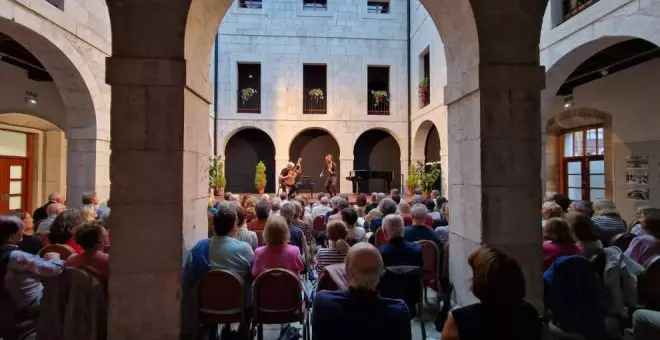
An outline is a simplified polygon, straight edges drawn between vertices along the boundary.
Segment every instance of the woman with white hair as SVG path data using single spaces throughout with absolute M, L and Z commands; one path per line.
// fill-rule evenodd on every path
M 613 202 L 608 200 L 596 200 L 593 205 L 594 214 L 591 220 L 595 223 L 597 234 L 603 245 L 610 245 L 612 239 L 615 235 L 626 232 L 627 226 L 626 222 L 621 217 Z

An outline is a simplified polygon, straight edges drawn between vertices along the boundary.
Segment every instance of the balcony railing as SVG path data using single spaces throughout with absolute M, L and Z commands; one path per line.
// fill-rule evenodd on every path
M 316 11 L 323 11 L 327 10 L 327 0 L 304 0 L 303 5 L 303 10 Z
M 262 7 L 262 0 L 239 0 L 239 7 L 242 8 L 257 9 L 261 9 Z
M 237 93 L 237 113 L 261 113 L 261 98 L 260 93 L 257 93 L 252 96 L 248 97 L 243 97 L 243 93 L 240 89 Z
M 324 90 L 322 96 L 314 96 L 309 94 L 312 89 L 305 89 L 303 95 L 303 114 L 327 114 L 327 95 Z
M 387 91 L 383 96 L 383 93 L 378 93 L 374 94 L 370 89 L 368 92 L 368 107 L 367 109 L 368 115 L 390 115 L 390 105 L 389 94 Z
M 563 19 L 565 21 L 583 11 L 587 8 L 594 4 L 600 0 L 562 0 Z

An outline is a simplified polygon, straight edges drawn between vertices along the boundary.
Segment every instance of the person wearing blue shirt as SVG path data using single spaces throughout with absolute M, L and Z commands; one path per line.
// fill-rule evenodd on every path
M 433 241 L 441 252 L 443 248 L 443 244 L 435 231 L 425 225 L 424 221 L 428 213 L 428 210 L 426 206 L 422 204 L 415 204 L 412 209 L 412 215 L 413 223 L 411 226 L 407 226 L 405 230 L 404 239 L 409 242 L 415 242 L 425 240 Z

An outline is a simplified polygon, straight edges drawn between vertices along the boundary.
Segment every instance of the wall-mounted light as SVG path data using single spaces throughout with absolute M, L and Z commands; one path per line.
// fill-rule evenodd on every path
M 603 77 L 608 75 L 609 73 L 608 69 L 602 69 L 600 72 L 600 73 Z
M 38 96 L 36 93 L 28 91 L 27 92 L 26 90 L 24 99 L 25 103 L 33 105 L 36 105 L 38 102 Z
M 569 96 L 564 97 L 564 108 L 569 109 L 567 108 L 571 108 L 574 104 L 573 99 L 573 95 L 569 95 Z
M 249 73 L 248 78 L 252 79 L 254 77 L 252 76 L 254 75 L 250 74 Z

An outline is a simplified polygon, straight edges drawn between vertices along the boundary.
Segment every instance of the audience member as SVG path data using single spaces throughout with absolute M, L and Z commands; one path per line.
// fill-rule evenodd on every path
M 301 218 L 304 222 L 304 223 L 308 224 L 311 228 L 313 224 L 313 221 L 311 217 L 311 208 L 309 205 L 309 201 L 306 197 L 302 196 L 298 196 L 297 198 L 296 196 L 296 201 L 300 203 L 303 209 Z
M 412 198 L 409 203 L 412 206 L 416 204 L 423 204 L 425 200 L 425 197 L 420 193 L 418 194 L 414 194 Z
M 69 267 L 84 269 L 90 272 L 96 276 L 107 286 L 109 275 L 109 255 L 102 252 L 106 243 L 106 234 L 104 228 L 100 222 L 96 221 L 88 221 L 76 232 L 76 241 L 85 251 L 81 254 L 74 254 L 65 261 L 65 265 Z
M 634 340 L 649 340 L 660 339 L 660 311 L 648 309 L 638 309 L 633 312 L 632 319 Z
M 245 209 L 234 202 L 231 203 L 231 208 L 235 210 L 236 216 L 236 224 L 237 228 L 235 233 L 233 237 L 240 241 L 245 242 L 250 245 L 253 250 L 258 247 L 258 238 L 255 232 L 248 230 L 246 223 L 246 216 Z
M 383 220 L 383 218 L 389 215 L 396 214 L 397 210 L 397 205 L 392 199 L 385 198 L 379 203 L 378 210 L 382 213 L 383 217 L 376 217 L 372 219 L 369 223 L 369 231 L 376 233 L 377 229 L 381 227 Z
M 439 221 L 443 220 L 443 217 L 439 209 L 437 210 L 435 209 L 436 205 L 435 201 L 430 199 L 426 199 L 428 200 L 425 200 L 425 205 L 429 213 L 429 214 L 433 220 L 435 226 L 435 221 Z
M 633 239 L 625 253 L 627 255 L 641 265 L 644 266 L 647 260 L 656 255 L 660 255 L 660 218 L 657 216 L 651 216 L 643 220 L 642 228 L 644 232 L 644 235 L 636 237 Z
M 293 224 L 293 220 L 295 213 L 295 208 L 293 204 L 287 203 L 282 206 L 281 211 L 281 216 L 285 219 L 287 224 L 289 228 L 290 233 L 289 244 L 296 246 L 299 248 L 301 255 L 306 251 L 306 242 L 304 234 L 302 230 L 294 225 Z
M 373 192 L 371 195 L 371 203 L 365 206 L 365 214 L 369 214 L 370 211 L 377 208 L 379 203 L 378 194 L 379 193 Z
M 59 244 L 67 246 L 75 253 L 83 253 L 82 247 L 75 242 L 75 234 L 85 221 L 80 209 L 67 209 L 55 218 L 51 225 L 51 229 L 48 238 L 49 242 L 53 244 Z
M 365 221 L 364 224 L 365 229 L 369 228 L 368 227 L 369 221 L 370 223 L 373 219 L 384 216 L 383 215 L 382 212 L 376 208 L 377 209 L 373 209 L 365 216 L 364 221 Z
M 346 208 L 341 211 L 342 221 L 345 223 L 348 230 L 347 242 L 351 245 L 356 244 L 354 243 L 362 242 L 367 240 L 366 234 L 366 230 L 362 227 L 356 225 L 358 219 L 358 215 L 355 210 L 350 208 Z
M 569 226 L 562 218 L 550 218 L 543 228 L 543 238 L 545 242 L 543 244 L 543 269 L 544 271 L 549 268 L 556 259 L 563 256 L 576 255 L 583 255 L 582 251 L 578 246 Z
M 441 192 L 439 190 L 435 189 L 431 191 L 430 199 L 434 201 L 441 196 Z
M 562 208 L 562 211 L 566 212 L 571 202 L 570 198 L 562 194 L 556 193 L 554 193 L 551 200 Z
M 346 259 L 347 280 L 350 288 L 346 291 L 336 292 L 322 291 L 317 294 L 314 300 L 312 319 L 312 325 L 315 340 L 338 340 L 387 339 L 412 340 L 411 327 L 407 306 L 400 300 L 381 298 L 376 290 L 383 270 L 383 261 L 377 249 L 370 244 L 362 242 L 357 244 L 350 250 Z
M 282 206 L 288 202 L 288 193 L 283 191 L 279 193 L 278 197 L 280 201 Z
M 251 222 L 248 229 L 252 231 L 263 231 L 265 227 L 266 222 L 269 216 L 269 210 L 268 203 L 262 201 L 257 204 L 255 212 L 256 214 L 256 219 Z
M 403 201 L 399 203 L 398 204 L 398 212 L 404 221 L 405 225 L 407 221 L 409 225 L 410 224 L 412 223 L 412 218 L 411 213 L 412 209 L 409 203 Z
M 82 211 L 83 219 L 87 222 L 96 220 L 98 216 L 97 211 L 94 206 L 90 205 L 85 205 L 82 207 Z
M 578 212 L 570 212 L 565 215 L 565 219 L 578 242 L 578 245 L 586 257 L 589 258 L 598 253 L 603 247 L 602 242 L 598 238 L 595 232 L 595 225 L 588 215 Z
M 415 242 L 425 240 L 433 241 L 438 247 L 440 251 L 443 249 L 443 244 L 435 232 L 424 223 L 428 216 L 428 212 L 427 207 L 422 204 L 415 204 L 412 209 L 412 223 L 405 228 L 405 233 L 404 240 L 411 242 Z
M 282 206 L 281 201 L 279 198 L 273 198 L 270 204 L 270 210 L 271 208 L 270 215 L 271 216 L 280 216 L 280 211 Z
M 596 232 L 603 245 L 607 246 L 610 245 L 611 239 L 617 234 L 625 232 L 627 228 L 626 222 L 622 219 L 613 202 L 606 200 L 598 200 L 593 204 L 594 214 L 592 218 L 596 226 Z
M 399 204 L 402 200 L 401 196 L 398 194 L 391 196 L 391 198 L 395 203 Z
M 335 196 L 330 199 L 330 205 L 332 209 L 332 210 L 326 212 L 324 216 L 324 222 L 327 224 L 329 220 L 329 217 L 338 213 L 338 208 L 337 208 L 339 204 L 342 199 L 340 196 Z
M 225 201 L 230 201 L 232 200 L 232 196 L 233 196 L 231 192 L 227 191 L 225 191 L 223 195 L 224 202 Z
M 85 219 L 89 220 L 89 221 L 98 219 L 99 216 L 98 211 L 99 200 L 98 200 L 96 192 L 87 192 L 82 195 L 82 200 L 83 208 L 82 212 Z
M 443 216 L 446 223 L 446 225 L 444 226 L 440 226 L 435 229 L 436 235 L 437 233 L 438 237 L 443 244 L 447 243 L 449 240 L 449 217 L 450 219 L 449 210 L 449 204 L 450 203 L 446 202 L 442 204 L 442 210 L 441 212 Z
M 572 201 L 569 206 L 568 211 L 569 212 L 580 212 L 587 215 L 587 216 L 592 217 L 593 213 L 592 206 L 592 202 L 588 201 L 580 200 L 582 201 Z
M 545 202 L 542 206 L 541 211 L 542 219 L 541 223 L 542 227 L 544 226 L 549 219 L 556 217 L 562 217 L 564 210 L 557 204 L 553 202 Z
M 645 233 L 644 228 L 643 230 L 642 225 L 646 219 L 652 216 L 660 216 L 660 209 L 657 209 L 646 206 L 637 209 L 636 218 L 635 222 L 631 224 L 630 232 L 638 236 L 644 235 Z
M 405 241 L 404 237 L 405 233 L 405 228 L 401 217 L 394 215 L 387 215 L 383 221 L 383 230 L 388 241 L 388 243 L 380 247 L 380 252 L 386 267 L 393 266 L 422 266 L 423 257 L 422 252 L 422 246 L 412 242 Z
M 55 203 L 48 206 L 47 211 L 48 217 L 42 220 L 37 224 L 35 224 L 37 227 L 36 233 L 41 236 L 42 235 L 48 236 L 46 235 L 50 232 L 50 228 L 52 223 L 57 216 L 63 212 L 67 208 L 63 204 Z
M 337 212 L 333 214 L 328 217 L 328 221 L 338 220 L 341 221 L 342 217 L 341 212 L 343 209 L 350 208 L 350 204 L 348 200 L 343 198 L 340 198 L 337 202 L 337 203 L 334 210 L 332 210 Z
M 44 246 L 42 240 L 36 235 L 35 235 L 33 219 L 28 212 L 21 210 L 17 211 L 13 211 L 12 215 L 18 218 L 22 221 L 24 226 L 23 235 L 22 241 L 18 245 L 19 249 L 27 253 L 36 255 L 43 246 Z
M 356 200 L 356 204 L 354 205 L 354 209 L 356 210 L 358 217 L 363 217 L 366 215 L 367 197 L 365 194 L 361 193 L 357 195 Z
M 47 208 L 51 205 L 55 203 L 62 203 L 62 196 L 58 193 L 51 193 L 48 197 L 48 201 L 42 206 L 36 209 L 33 214 L 34 223 L 38 226 L 39 222 L 46 218 L 51 215 L 47 213 Z
M 289 202 L 294 205 L 294 216 L 292 224 L 296 227 L 302 230 L 308 245 L 310 245 L 314 237 L 314 232 L 313 227 L 311 223 L 307 223 L 304 218 L 304 209 L 301 203 L 297 200 L 293 200 Z
M 312 219 L 314 219 L 319 216 L 325 216 L 326 213 L 333 210 L 332 209 L 329 203 L 330 201 L 328 197 L 324 195 L 320 199 L 318 204 L 312 208 Z
M 524 301 L 525 293 L 525 279 L 521 269 L 515 259 L 493 248 L 482 246 L 469 257 L 468 261 L 473 273 L 471 291 L 481 302 L 453 310 L 449 315 L 442 331 L 442 340 L 482 340 L 493 339 L 524 340 L 540 340 L 543 336 L 543 328 L 536 309 Z
M 11 300 L 14 306 L 2 306 L 2 308 L 14 308 L 14 320 L 20 321 L 38 318 L 43 288 L 41 279 L 58 276 L 64 270 L 63 262 L 57 259 L 46 260 L 20 250 L 17 245 L 22 241 L 24 230 L 23 222 L 19 218 L 12 216 L 0 216 L 0 258 L 4 264 L 0 268 L 0 277 L 3 289 Z
M 345 262 L 344 261 L 350 247 L 347 242 L 348 230 L 345 224 L 342 221 L 334 220 L 329 222 L 326 228 L 327 234 L 326 247 L 318 249 L 316 264 L 316 271 L 319 278 L 324 273 L 325 267 L 333 264 Z M 343 210 L 349 210 L 355 212 L 351 209 L 347 208 Z
M 301 259 L 299 250 L 295 245 L 288 244 L 290 236 L 289 227 L 286 220 L 282 217 L 272 217 L 267 221 L 264 233 L 264 241 L 265 245 L 256 249 L 254 263 L 252 270 L 252 274 L 255 278 L 268 269 L 287 269 L 299 275 L 304 269 L 304 265 Z

